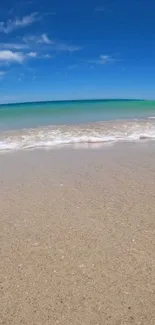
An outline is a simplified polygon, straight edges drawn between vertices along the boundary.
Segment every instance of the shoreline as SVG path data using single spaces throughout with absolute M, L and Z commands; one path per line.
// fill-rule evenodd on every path
M 68 125 L 57 125 L 32 128 L 27 128 L 0 132 L 0 153 L 3 151 L 11 151 L 26 150 L 38 148 L 43 149 L 41 148 L 49 149 L 56 148 L 54 147 L 60 148 L 68 146 L 75 147 L 79 147 L 79 149 L 83 146 L 88 147 L 99 146 L 101 147 L 108 144 L 124 143 L 132 143 L 136 142 L 139 143 L 145 141 L 155 141 L 155 119 L 151 117 L 147 119 L 120 120 L 112 121 L 96 122 L 88 124 Z
M 0 156 L 0 202 L 1 209 L 0 216 L 0 276 L 1 288 L 0 303 L 1 307 L 0 316 L 2 324 L 46 325 L 57 324 L 63 325 L 74 324 L 123 325 L 127 324 L 154 325 L 155 321 L 154 307 L 155 295 L 154 289 L 155 277 L 154 251 L 155 245 L 155 202 L 154 198 L 155 188 L 155 143 L 117 144 L 111 148 L 107 146 L 102 149 L 78 150 L 66 148 L 46 151 L 41 149 L 29 151 L 12 152 Z

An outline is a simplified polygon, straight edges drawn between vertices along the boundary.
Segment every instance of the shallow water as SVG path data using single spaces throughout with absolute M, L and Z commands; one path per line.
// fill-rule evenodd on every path
M 39 147 L 51 147 L 69 144 L 76 146 L 77 144 L 110 143 L 124 141 L 155 140 L 155 101 L 136 101 L 114 100 L 100 100 L 98 101 L 87 101 L 53 102 L 4 105 L 0 105 L 0 150 L 10 150 L 25 149 Z

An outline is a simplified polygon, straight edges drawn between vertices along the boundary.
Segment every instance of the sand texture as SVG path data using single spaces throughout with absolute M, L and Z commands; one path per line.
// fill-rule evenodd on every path
M 139 325 L 155 325 L 155 144 L 120 145 L 109 148 L 92 150 L 78 150 L 66 149 L 46 151 L 37 151 L 1 154 L 0 159 L 0 324 L 11 325 L 124 325 L 132 324 Z

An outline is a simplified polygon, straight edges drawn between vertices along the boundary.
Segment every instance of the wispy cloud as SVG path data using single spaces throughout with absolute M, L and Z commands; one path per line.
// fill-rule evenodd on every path
M 36 58 L 37 56 L 37 52 L 30 52 L 26 54 L 28 55 L 27 56 L 32 58 Z
M 0 43 L 0 49 L 4 49 L 17 50 L 25 50 L 29 48 L 29 46 L 27 44 L 23 43 Z
M 8 22 L 1 21 L 0 24 L 0 32 L 7 34 L 17 29 L 25 27 L 30 25 L 37 21 L 39 18 L 38 12 L 34 12 L 30 14 L 22 17 L 23 18 L 16 18 L 13 20 L 10 19 L 6 21 Z
M 115 61 L 114 60 L 111 56 L 107 55 L 100 55 L 100 58 L 101 64 L 105 64 L 111 62 Z
M 56 51 L 65 52 L 75 52 L 81 50 L 81 47 L 80 46 L 72 45 L 67 44 L 63 43 L 60 42 L 59 44 L 59 42 L 55 44 L 55 49 Z
M 32 58 L 44 59 L 48 59 L 53 58 L 54 55 L 49 52 L 47 52 L 47 47 L 44 47 L 43 44 L 40 44 L 39 40 L 41 40 L 46 43 L 45 44 L 49 46 L 49 39 L 45 37 L 41 38 L 42 37 L 35 37 L 33 36 L 26 40 L 27 44 L 26 42 L 25 44 L 23 39 L 23 43 L 0 43 L 0 64 L 13 63 L 22 63 L 26 60 Z M 47 34 L 43 34 L 44 36 Z
M 52 44 L 52 42 L 47 35 L 47 33 L 46 35 L 45 33 L 41 35 L 41 41 L 47 44 Z
M 81 50 L 81 47 L 76 45 L 68 44 L 67 43 L 51 39 L 45 32 L 40 35 L 34 35 L 26 36 L 23 38 L 18 38 L 19 42 L 6 42 L 0 43 L 0 65 L 4 65 L 13 63 L 17 63 L 21 64 L 28 60 L 33 59 L 49 59 L 62 52 L 71 52 L 69 53 L 75 52 Z M 21 19 L 16 18 L 15 20 L 9 20 L 5 23 L 0 21 L 0 31 L 7 34 L 16 29 L 19 28 L 30 25 L 34 22 L 40 18 L 37 12 L 29 15 L 25 16 Z
M 89 63 L 100 64 L 102 65 L 107 64 L 111 62 L 114 62 L 115 61 L 113 57 L 112 59 L 112 56 L 108 55 L 100 55 L 100 58 L 95 60 L 88 60 Z
M 53 58 L 53 56 L 49 54 L 43 54 L 42 57 L 48 59 Z
M 52 42 L 45 33 L 40 36 L 34 36 L 24 37 L 22 41 L 19 43 L 0 43 L 0 50 L 5 50 L 5 51 L 9 50 L 14 51 L 14 50 L 26 52 L 29 50 L 31 54 L 36 52 L 36 50 L 41 52 L 46 50 L 48 48 L 44 48 L 43 45 L 51 45 L 52 43 Z M 49 57 L 49 54 L 46 55 Z M 43 46 L 40 46 L 41 45 Z
M 53 58 L 53 56 L 49 54 L 45 54 L 34 52 L 30 52 L 25 55 L 28 57 L 33 58 L 44 59 L 42 58 L 48 59 Z
M 44 34 L 34 36 L 34 35 L 29 36 L 25 37 L 24 38 L 23 40 L 27 45 L 32 46 L 42 44 L 50 46 L 50 50 L 52 51 L 61 52 L 73 52 L 81 50 L 81 47 L 76 45 L 72 45 L 51 39 L 49 37 L 46 33 L 42 33 Z
M 53 43 L 53 41 L 49 39 L 48 35 L 45 32 L 44 34 L 33 36 L 35 35 L 28 36 L 23 38 L 23 40 L 26 44 L 30 44 L 32 45 L 33 43 L 38 44 L 47 44 L 49 45 Z

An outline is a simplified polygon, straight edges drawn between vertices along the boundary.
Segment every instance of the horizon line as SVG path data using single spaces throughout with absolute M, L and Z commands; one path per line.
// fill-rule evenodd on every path
M 155 101 L 155 99 L 151 99 L 129 98 L 94 98 L 92 99 L 89 98 L 85 99 L 68 99 L 54 100 L 50 100 L 26 101 L 16 102 L 0 103 L 0 106 L 9 105 L 16 105 L 25 104 L 46 103 L 55 103 L 68 102 L 72 102 L 89 101 Z

